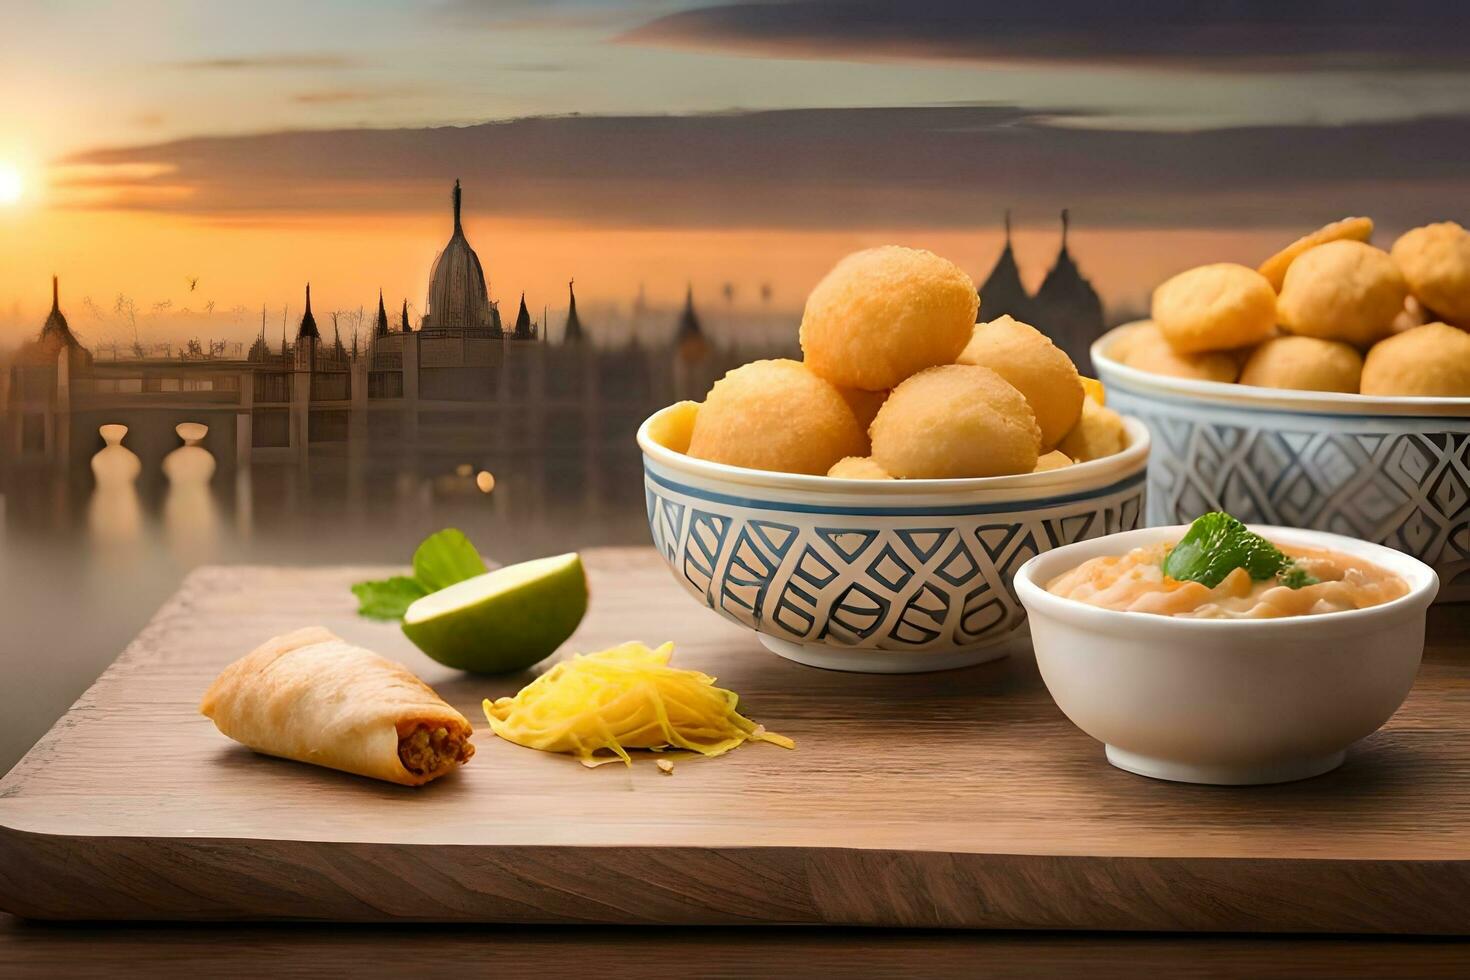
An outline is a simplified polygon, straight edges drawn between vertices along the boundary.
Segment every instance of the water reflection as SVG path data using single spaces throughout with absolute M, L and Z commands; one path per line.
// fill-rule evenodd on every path
M 94 540 L 99 546 L 113 551 L 138 539 L 142 529 L 142 509 L 136 485 L 143 466 L 138 456 L 122 444 L 129 427 L 119 424 L 106 424 L 99 427 L 99 433 L 106 445 L 92 457 L 90 463 L 95 483 L 88 509 L 88 528 Z
M 185 444 L 166 455 L 161 468 L 169 483 L 163 510 L 164 527 L 170 550 L 179 561 L 190 565 L 207 560 L 214 553 L 219 519 L 210 488 L 216 465 L 213 455 L 200 444 L 208 433 L 208 425 L 187 421 L 176 426 L 174 431 Z

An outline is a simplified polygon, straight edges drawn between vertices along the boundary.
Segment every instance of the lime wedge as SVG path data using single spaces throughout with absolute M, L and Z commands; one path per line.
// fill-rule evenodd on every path
M 587 609 L 588 594 L 585 574 L 579 554 L 570 553 L 507 566 L 451 585 L 412 602 L 404 616 L 402 628 L 407 637 L 429 656 L 442 664 L 475 673 L 503 673 L 525 669 L 551 655 L 576 629 Z

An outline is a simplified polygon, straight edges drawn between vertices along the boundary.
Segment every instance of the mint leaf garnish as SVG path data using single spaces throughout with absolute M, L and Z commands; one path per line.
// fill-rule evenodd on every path
M 419 545 L 413 557 L 413 575 L 356 583 L 351 588 L 359 603 L 358 614 L 368 618 L 388 620 L 401 620 L 411 602 L 426 595 L 488 571 L 483 559 L 461 531 L 452 528 L 436 532 Z
M 482 558 L 464 534 L 457 529 L 450 528 L 436 532 L 419 545 L 412 559 L 414 577 L 427 592 L 433 592 L 489 571 Z
M 359 601 L 359 615 L 369 618 L 387 620 L 400 620 L 411 603 L 428 593 L 413 577 L 395 576 L 384 580 L 358 582 L 350 588 Z
M 1212 589 L 1236 568 L 1244 568 L 1255 582 L 1274 578 L 1293 563 L 1288 557 L 1263 537 L 1252 532 L 1239 520 L 1224 512 L 1212 512 L 1195 519 L 1181 540 L 1165 557 L 1162 568 L 1165 574 L 1177 580 L 1197 581 Z

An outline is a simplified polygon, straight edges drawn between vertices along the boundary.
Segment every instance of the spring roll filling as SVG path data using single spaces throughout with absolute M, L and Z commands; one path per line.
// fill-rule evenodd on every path
M 400 733 L 398 752 L 399 758 L 405 769 L 416 775 L 440 772 L 468 760 L 473 754 L 474 748 L 465 734 L 434 723 L 417 722 L 406 731 Z

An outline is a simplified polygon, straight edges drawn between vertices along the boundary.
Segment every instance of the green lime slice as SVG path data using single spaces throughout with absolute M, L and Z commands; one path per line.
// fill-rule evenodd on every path
M 428 656 L 443 664 L 473 673 L 504 673 L 526 669 L 551 655 L 575 630 L 587 610 L 588 596 L 586 577 L 579 554 L 569 553 L 508 566 L 465 580 L 413 601 L 404 615 L 402 630 Z

